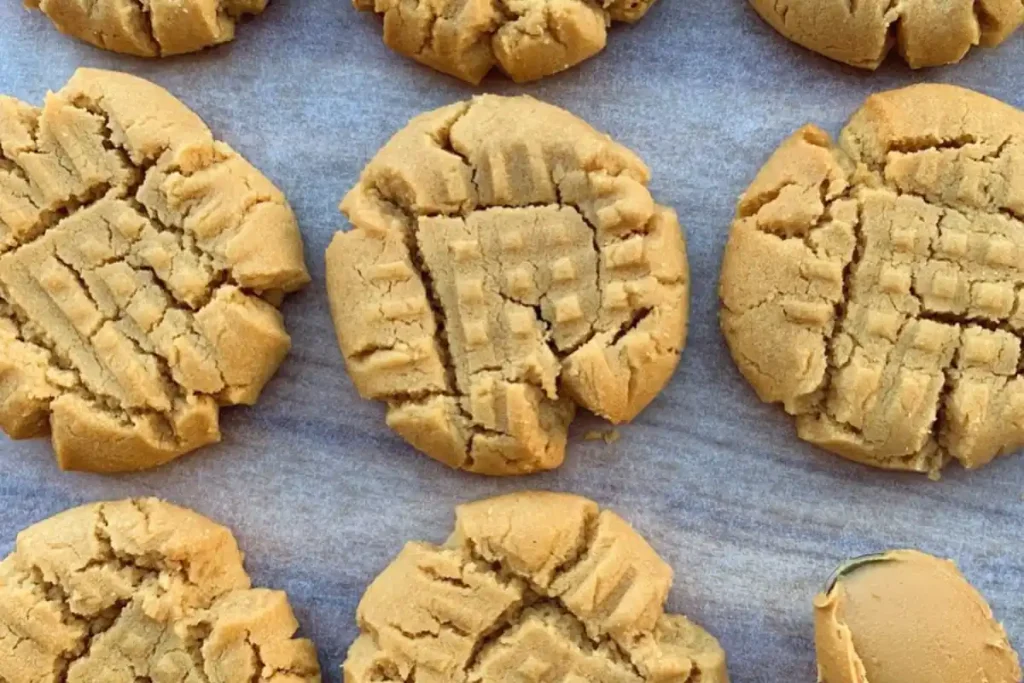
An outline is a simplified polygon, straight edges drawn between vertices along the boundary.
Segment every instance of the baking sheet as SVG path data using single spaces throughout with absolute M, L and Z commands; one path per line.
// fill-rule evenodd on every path
M 323 254 L 333 232 L 345 224 L 335 205 L 376 149 L 414 114 L 471 96 L 474 89 L 394 55 L 382 45 L 377 20 L 357 14 L 345 0 L 274 0 L 265 15 L 241 26 L 236 43 L 203 54 L 157 62 L 111 55 L 63 37 L 42 17 L 9 0 L 0 3 L 0 91 L 37 104 L 82 65 L 125 70 L 159 82 L 200 114 L 220 138 L 230 143 L 286 192 L 300 220 L 314 284 L 283 306 L 295 349 L 256 407 L 223 412 L 224 442 L 153 472 L 115 478 L 58 472 L 46 441 L 14 443 L 0 439 L 0 555 L 10 551 L 17 530 L 70 506 L 101 499 L 155 494 L 204 513 L 236 530 L 256 583 L 287 590 L 306 634 L 317 641 L 326 681 L 340 681 L 339 665 L 356 633 L 353 614 L 363 589 L 409 539 L 444 540 L 457 502 L 531 487 L 581 493 L 621 512 L 677 570 L 670 608 L 684 611 L 718 636 L 729 655 L 733 681 L 814 681 L 811 598 L 839 560 L 889 546 L 915 546 L 957 559 L 970 579 L 988 596 L 1017 646 L 1024 646 L 1023 456 L 1005 458 L 975 474 L 952 468 L 938 484 L 918 476 L 878 473 L 834 458 L 798 441 L 782 409 L 762 405 L 735 370 L 718 331 L 716 289 L 719 264 L 736 198 L 781 139 L 809 120 L 835 132 L 869 92 L 928 79 L 964 84 L 1024 107 L 1024 40 L 1019 35 L 1000 49 L 975 51 L 961 66 L 915 74 L 895 61 L 873 76 L 830 62 L 783 41 L 740 0 L 662 0 L 638 26 L 615 28 L 605 53 L 566 74 L 522 87 L 493 76 L 477 91 L 531 94 L 572 110 L 638 152 L 653 170 L 653 196 L 677 209 L 687 230 L 693 279 L 691 335 L 680 369 L 668 389 L 613 445 L 582 439 L 600 421 L 578 418 L 566 465 L 557 473 L 500 481 L 452 472 L 409 449 L 384 426 L 382 406 L 360 401 L 343 371 L 323 287 Z

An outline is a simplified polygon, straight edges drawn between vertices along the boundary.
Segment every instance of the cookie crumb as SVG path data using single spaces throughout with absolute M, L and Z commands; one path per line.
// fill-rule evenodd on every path
M 588 441 L 597 441 L 602 440 L 607 444 L 613 444 L 619 441 L 621 437 L 621 435 L 619 431 L 615 429 L 609 430 L 592 430 L 587 432 L 584 438 Z

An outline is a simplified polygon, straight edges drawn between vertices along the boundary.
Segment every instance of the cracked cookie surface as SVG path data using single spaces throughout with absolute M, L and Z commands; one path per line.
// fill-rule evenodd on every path
M 645 15 L 655 0 L 411 0 L 353 0 L 356 9 L 375 12 L 383 16 L 385 45 L 425 65 L 476 85 L 496 66 L 516 82 L 531 81 L 566 70 L 595 55 L 606 47 L 608 28 L 615 22 L 635 22 Z
M 80 69 L 63 90 L 48 96 L 42 109 L 0 96 L 0 427 L 13 438 L 33 438 L 50 432 L 62 468 L 111 472 L 153 467 L 219 439 L 219 405 L 253 404 L 291 346 L 280 314 L 272 303 L 308 282 L 297 223 L 282 193 L 227 145 L 216 141 L 201 120 L 163 89 L 130 75 Z
M 866 69 L 878 68 L 894 47 L 908 64 L 915 69 L 957 63 L 975 46 L 993 47 L 1002 43 L 1024 22 L 1024 2 L 1018 0 L 750 0 L 751 4 L 766 21 L 787 38 L 805 47 L 835 60 Z
M 796 419 L 799 436 L 846 457 L 879 467 L 935 473 L 952 458 L 972 469 L 1024 444 L 1024 377 L 1021 373 L 1021 343 L 1024 319 L 1024 113 L 989 97 L 953 86 L 921 85 L 871 96 L 842 132 L 837 147 L 821 129 L 809 125 L 795 134 L 773 155 L 741 199 L 726 249 L 720 286 L 722 327 L 736 363 L 764 401 L 781 403 Z
M 635 155 L 567 112 L 532 99 L 485 96 L 416 117 L 379 152 L 341 205 L 354 229 L 336 235 L 327 253 L 328 290 L 339 341 L 351 377 L 362 396 L 388 402 L 388 424 L 417 448 L 450 466 L 496 476 L 555 468 L 563 462 L 568 428 L 578 404 L 617 423 L 632 419 L 661 391 L 676 367 L 685 340 L 688 308 L 688 274 L 684 242 L 675 212 L 656 204 L 647 189 L 648 170 Z
M 298 625 L 284 592 L 252 588 L 232 532 L 195 513 L 155 499 L 137 499 L 88 505 L 70 510 L 20 532 L 14 552 L 0 563 L 0 680 L 10 683 L 136 683 L 143 681 L 161 683 L 319 683 L 320 675 L 315 648 L 308 640 L 294 638 Z
M 725 654 L 715 639 L 683 616 L 664 613 L 664 606 L 672 580 L 672 570 L 622 518 L 584 498 L 566 494 L 527 492 L 480 501 L 458 507 L 455 531 L 443 547 L 419 542 L 408 543 L 393 563 L 371 584 L 359 604 L 357 619 L 361 633 L 350 649 L 344 668 L 345 683 L 449 683 L 533 681 L 585 681 L 596 683 L 728 683 Z
M 41 10 L 61 32 L 106 50 L 143 57 L 161 57 L 192 52 L 230 41 L 234 38 L 236 24 L 243 16 L 260 14 L 266 8 L 267 0 L 24 0 L 26 7 Z

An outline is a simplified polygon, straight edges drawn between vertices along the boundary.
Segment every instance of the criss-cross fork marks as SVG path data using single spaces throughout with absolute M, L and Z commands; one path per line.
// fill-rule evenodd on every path
M 724 655 L 711 637 L 681 616 L 664 614 L 663 608 L 671 580 L 671 570 L 622 519 L 579 498 L 554 494 L 526 494 L 518 500 L 511 496 L 465 506 L 459 510 L 459 526 L 446 547 L 411 542 L 371 586 L 360 603 L 358 618 L 362 634 L 352 647 L 345 665 L 345 676 L 355 683 L 383 680 L 403 683 L 423 677 L 463 683 L 507 680 L 566 681 L 585 680 L 600 683 L 663 683 L 667 681 L 718 683 L 724 679 Z M 544 513 L 563 515 L 534 534 L 532 524 L 543 525 Z
M 237 547 L 227 530 L 193 514 L 151 499 L 99 504 L 76 509 L 26 530 L 19 538 L 18 549 L 0 564 L 0 679 L 12 683 L 85 683 L 98 680 L 244 680 L 264 683 L 286 673 L 295 681 L 319 680 L 315 651 L 309 642 L 291 639 L 297 627 L 284 593 L 250 588 Z
M 291 345 L 274 303 L 307 281 L 296 223 L 281 193 L 228 147 L 214 141 L 202 122 L 165 92 L 148 83 L 119 74 L 82 71 L 40 110 L 8 98 L 0 99 L 0 346 L 0 426 L 17 439 L 52 431 L 58 458 L 64 467 L 106 470 L 138 469 L 156 465 L 218 439 L 218 406 L 254 402 Z
M 606 159 L 607 168 L 582 169 L 583 161 L 557 159 L 573 148 L 545 139 L 518 139 L 484 143 L 472 140 L 477 126 L 496 126 L 509 112 L 487 115 L 493 107 L 534 108 L 538 102 L 495 99 L 444 112 L 419 136 L 417 120 L 385 148 L 344 203 L 357 228 L 336 238 L 328 254 L 328 278 L 334 317 L 349 370 L 363 395 L 389 402 L 389 424 L 416 446 L 452 466 L 489 473 L 520 473 L 558 466 L 563 458 L 567 427 L 576 403 L 618 422 L 631 419 L 661 388 L 675 366 L 685 335 L 687 284 L 685 249 L 674 213 L 654 204 L 644 185 Z M 435 190 L 431 177 L 451 179 L 450 196 L 408 196 L 423 189 Z M 431 169 L 415 169 L 416 153 L 430 159 Z M 391 147 L 417 146 L 420 151 L 391 155 Z
M 797 235 L 779 228 L 799 224 L 800 182 L 751 202 L 734 229 L 723 277 L 723 323 L 736 359 L 765 399 L 782 401 L 795 416 L 801 436 L 846 456 L 879 466 L 935 472 L 952 457 L 968 467 L 977 467 L 1024 442 L 1024 377 L 1021 373 L 1021 336 L 1024 331 L 1024 196 L 1020 195 L 1022 146 L 1015 138 L 981 141 L 965 135 L 953 140 L 903 139 L 891 145 L 881 158 L 862 163 L 848 184 L 835 178 L 824 186 L 822 220 Z M 754 252 L 740 256 L 746 220 L 770 237 L 761 247 L 782 253 L 800 277 L 766 299 L 751 299 L 731 283 L 741 262 L 747 267 Z M 818 133 L 796 135 L 772 163 L 787 163 L 819 154 L 805 144 Z M 793 350 L 772 356 L 752 340 L 757 331 L 794 340 Z M 825 147 L 837 165 L 849 168 L 841 150 Z M 789 364 L 795 380 L 779 379 Z M 772 323 L 768 311 L 777 308 L 782 315 Z

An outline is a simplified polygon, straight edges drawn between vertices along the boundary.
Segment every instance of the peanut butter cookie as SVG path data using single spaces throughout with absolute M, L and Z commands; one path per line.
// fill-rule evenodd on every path
M 845 457 L 879 467 L 935 473 L 952 458 L 972 469 L 1024 444 L 1024 378 L 1021 374 L 1021 339 L 1024 323 L 1024 113 L 986 96 L 953 86 L 922 85 L 871 96 L 841 134 L 837 147 L 821 129 L 807 125 L 781 146 L 741 198 L 726 249 L 721 279 L 722 327 L 736 363 L 764 401 L 781 403 L 796 419 L 799 436 Z
M 357 617 L 361 633 L 349 651 L 343 674 L 347 683 L 365 683 L 414 679 L 428 683 L 467 683 L 471 681 L 586 681 L 590 683 L 727 683 L 726 656 L 716 640 L 685 617 L 663 612 L 673 575 L 672 570 L 622 518 L 581 497 L 553 493 L 519 493 L 458 507 L 455 532 L 443 547 L 417 542 L 407 544 L 395 561 L 372 583 L 360 602 Z
M 866 69 L 878 68 L 894 46 L 912 68 L 937 66 L 959 62 L 972 47 L 979 45 L 989 47 L 999 45 L 1024 22 L 1024 5 L 1018 0 L 915 0 L 911 2 L 884 0 L 749 0 L 757 12 L 778 31 L 792 41 L 835 60 Z
M 606 45 L 608 28 L 614 22 L 636 22 L 645 15 L 655 0 L 473 0 L 353 0 L 356 9 L 375 12 L 383 16 L 385 45 L 434 69 L 477 85 L 495 65 L 516 82 L 532 81 L 571 68 L 601 51 Z
M 350 374 L 362 396 L 388 402 L 388 423 L 418 449 L 453 467 L 491 475 L 518 474 L 557 467 L 563 461 L 568 427 L 578 404 L 617 423 L 632 419 L 661 391 L 677 365 L 686 334 L 689 289 L 685 246 L 675 212 L 656 204 L 647 189 L 648 170 L 636 156 L 569 113 L 527 97 L 509 98 L 486 96 L 418 116 L 377 154 L 341 205 L 355 229 L 336 235 L 327 253 L 328 290 L 339 341 Z
M 236 23 L 245 15 L 255 15 L 263 12 L 269 0 L 24 0 L 26 7 L 42 11 L 61 32 L 106 50 L 144 57 L 168 56 L 197 51 L 234 39 Z
M 19 533 L 15 551 L 0 563 L 0 679 L 12 683 L 135 683 L 139 681 L 233 683 L 320 683 L 320 673 L 315 649 L 310 641 L 292 638 L 299 627 L 284 592 L 253 588 L 242 564 L 242 556 L 230 531 L 193 512 L 153 499 L 92 504 L 67 511 Z
M 297 223 L 282 193 L 227 145 L 216 141 L 200 119 L 161 88 L 126 74 L 80 69 L 63 90 L 48 96 L 42 109 L 0 96 L 0 428 L 16 439 L 51 433 L 61 467 L 107 472 L 150 468 L 219 439 L 218 406 L 253 403 L 288 351 L 290 341 L 274 303 L 308 282 Z

